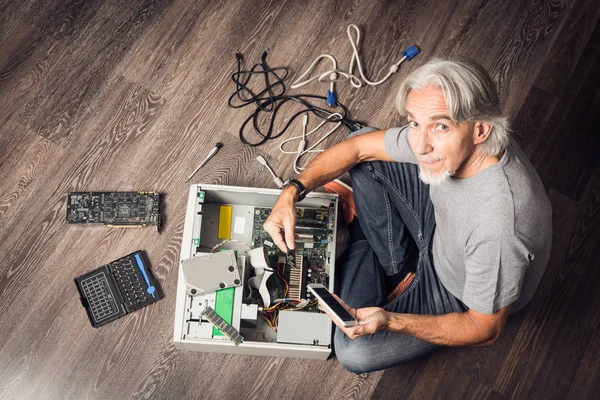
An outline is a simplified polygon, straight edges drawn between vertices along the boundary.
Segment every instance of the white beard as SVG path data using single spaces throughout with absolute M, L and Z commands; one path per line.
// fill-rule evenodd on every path
M 419 178 L 426 184 L 433 186 L 438 186 L 447 181 L 453 175 L 449 171 L 445 171 L 438 176 L 433 176 L 430 171 L 426 170 L 419 166 Z

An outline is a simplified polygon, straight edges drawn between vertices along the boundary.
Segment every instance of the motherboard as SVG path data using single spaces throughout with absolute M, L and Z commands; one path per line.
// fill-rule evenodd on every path
M 319 283 L 327 285 L 329 276 L 329 264 L 331 255 L 327 249 L 329 243 L 333 241 L 334 223 L 334 208 L 296 208 L 297 223 L 295 228 L 296 238 L 296 249 L 286 254 L 272 243 L 270 235 L 264 230 L 263 225 L 269 216 L 272 209 L 256 207 L 253 226 L 252 247 L 267 246 L 269 266 L 276 272 L 267 280 L 267 287 L 270 293 L 271 299 L 281 299 L 285 297 L 295 299 L 311 299 L 306 287 L 308 283 Z M 308 311 L 317 310 L 316 305 L 304 309 Z

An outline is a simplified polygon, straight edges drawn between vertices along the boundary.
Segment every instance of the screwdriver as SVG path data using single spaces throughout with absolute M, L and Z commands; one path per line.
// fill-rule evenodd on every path
M 185 183 L 187 183 L 211 158 L 219 151 L 219 149 L 223 147 L 223 143 L 217 143 L 210 151 L 207 155 L 201 162 L 188 178 L 186 179 Z

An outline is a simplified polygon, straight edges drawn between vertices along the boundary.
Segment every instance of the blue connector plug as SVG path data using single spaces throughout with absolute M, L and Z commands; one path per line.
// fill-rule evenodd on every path
M 407 61 L 409 61 L 417 55 L 420 51 L 420 50 L 417 46 L 413 45 L 408 48 L 402 53 L 406 58 Z
M 333 108 L 337 107 L 337 104 L 335 92 L 328 90 L 327 93 L 327 104 L 328 106 Z

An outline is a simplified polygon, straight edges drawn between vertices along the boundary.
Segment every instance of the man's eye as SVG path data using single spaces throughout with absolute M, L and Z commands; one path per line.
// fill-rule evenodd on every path
M 409 127 L 414 128 L 416 128 L 420 125 L 415 121 L 409 121 Z
M 445 131 L 446 131 L 450 128 L 448 126 L 443 124 L 440 124 L 438 125 L 440 130 Z

